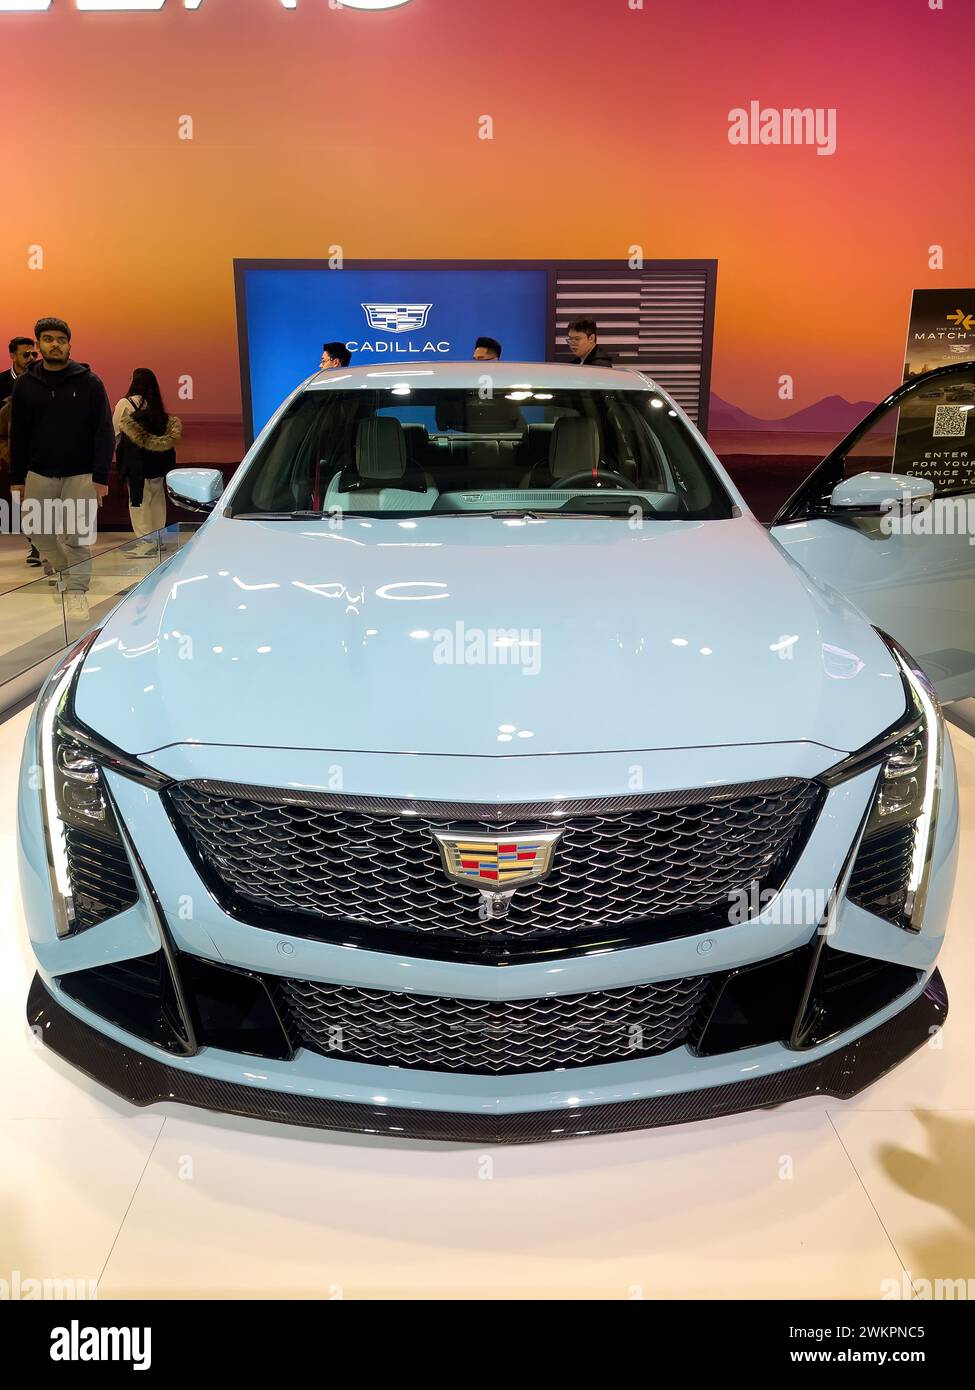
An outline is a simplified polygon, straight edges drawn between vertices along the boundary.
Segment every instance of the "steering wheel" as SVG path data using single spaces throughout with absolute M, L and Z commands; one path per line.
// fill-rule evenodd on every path
M 634 486 L 632 481 L 616 471 L 600 466 L 594 472 L 590 469 L 581 470 L 565 478 L 557 479 L 550 485 L 550 489 L 565 489 L 580 485 L 587 480 L 596 483 L 600 479 L 609 479 L 616 485 L 617 490 L 622 489 L 633 492 Z

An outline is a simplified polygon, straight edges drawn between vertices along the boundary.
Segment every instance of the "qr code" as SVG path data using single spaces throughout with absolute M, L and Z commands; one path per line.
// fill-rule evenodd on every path
M 934 438 L 955 437 L 961 437 L 965 436 L 968 411 L 958 406 L 936 406 L 933 434 Z

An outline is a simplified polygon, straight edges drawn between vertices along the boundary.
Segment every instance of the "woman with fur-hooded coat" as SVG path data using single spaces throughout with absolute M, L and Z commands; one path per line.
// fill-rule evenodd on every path
M 166 526 L 165 474 L 176 465 L 175 448 L 183 432 L 180 418 L 166 413 L 157 379 L 151 369 L 141 368 L 135 370 L 127 395 L 115 405 L 114 420 L 117 440 L 116 465 L 120 479 L 127 484 L 131 524 L 136 537 L 146 537 Z

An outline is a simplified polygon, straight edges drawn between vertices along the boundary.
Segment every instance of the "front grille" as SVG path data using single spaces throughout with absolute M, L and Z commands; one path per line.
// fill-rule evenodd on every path
M 906 825 L 872 835 L 864 839 L 859 849 L 847 893 L 849 899 L 864 909 L 899 925 L 903 923 L 906 897 L 914 851 L 916 823 Z
M 708 977 L 693 977 L 654 984 L 557 997 L 502 1001 L 445 998 L 286 979 L 279 981 L 279 1006 L 294 1047 L 304 1047 L 342 1060 L 453 1072 L 502 1074 L 575 1067 L 661 1053 L 683 1044 L 700 1007 Z
M 168 793 L 171 812 L 206 878 L 230 897 L 245 917 L 249 907 L 422 934 L 512 941 L 539 939 L 715 912 L 717 926 L 728 923 L 731 895 L 754 884 L 761 890 L 779 887 L 800 852 L 821 801 L 818 785 L 798 778 L 732 788 L 732 794 L 698 792 L 565 804 L 563 814 L 552 817 L 553 806 L 465 807 L 418 803 L 407 813 L 394 803 L 308 796 L 221 784 L 182 783 Z M 480 920 L 477 894 L 447 878 L 433 831 L 516 834 L 539 828 L 563 831 L 549 878 L 517 889 L 505 918 Z
M 82 930 L 98 924 L 134 905 L 138 899 L 138 891 L 126 852 L 121 842 L 109 839 L 74 825 L 67 825 L 64 830 L 66 855 L 75 913 L 72 929 Z

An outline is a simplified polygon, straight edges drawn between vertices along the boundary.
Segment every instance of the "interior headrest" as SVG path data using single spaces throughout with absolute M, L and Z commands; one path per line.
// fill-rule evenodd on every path
M 482 400 L 472 395 L 444 400 L 438 403 L 436 414 L 438 429 L 474 433 L 522 433 L 525 427 L 519 403 L 498 397 Z
M 598 468 L 600 447 L 598 427 L 596 421 L 585 417 L 560 417 L 555 423 L 552 434 L 549 458 L 549 470 L 554 480 Z
M 361 479 L 379 481 L 400 479 L 405 475 L 407 464 L 407 450 L 403 427 L 398 419 L 385 417 L 373 417 L 360 422 L 356 437 L 356 468 Z

